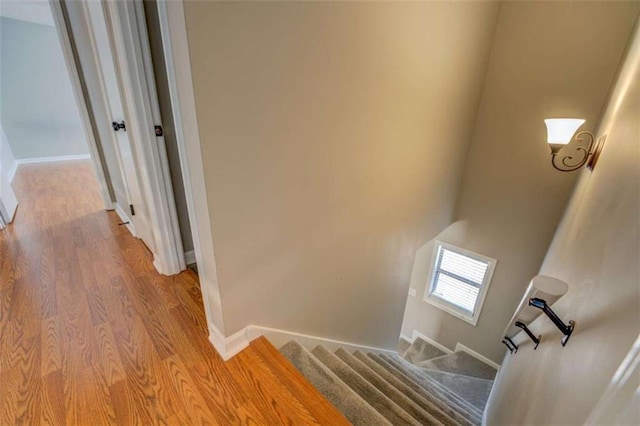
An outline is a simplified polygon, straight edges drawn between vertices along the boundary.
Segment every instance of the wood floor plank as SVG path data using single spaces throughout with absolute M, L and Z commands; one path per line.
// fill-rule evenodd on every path
M 254 403 L 261 411 L 269 424 L 285 424 L 289 425 L 306 424 L 318 424 L 315 419 L 285 386 L 269 386 L 270 383 L 280 383 L 276 376 L 250 347 L 228 362 L 228 367 L 245 393 L 256 395 L 253 399 Z
M 108 385 L 112 385 L 115 383 L 124 379 L 126 375 L 122 363 L 115 341 L 115 337 L 109 323 L 102 323 L 94 328 L 97 336 L 96 342 L 102 371 Z
M 346 418 L 328 401 L 320 395 L 319 391 L 290 364 L 283 355 L 264 338 L 258 338 L 251 343 L 252 346 L 262 359 L 286 386 L 299 398 L 305 402 L 305 407 L 321 424 L 344 425 L 350 424 Z
M 168 358 L 164 361 L 169 371 L 171 380 L 178 392 L 179 397 L 185 409 L 177 411 L 174 415 L 175 419 L 184 419 L 185 415 L 189 420 L 189 424 L 205 424 L 210 423 L 216 418 L 209 408 L 203 397 L 197 389 L 189 373 L 188 369 L 177 355 Z
M 41 375 L 46 376 L 61 369 L 62 364 L 61 355 L 61 347 L 60 336 L 61 334 L 59 317 L 55 316 L 44 319 L 42 322 L 41 339 L 42 354 L 41 361 Z
M 155 417 L 154 408 L 145 403 L 144 399 L 140 402 L 136 397 L 137 393 L 135 387 L 130 384 L 127 379 L 114 383 L 109 387 L 109 391 L 118 423 L 121 425 L 149 425 L 156 424 Z M 141 404 L 145 405 L 144 409 L 141 408 Z
M 93 425 L 113 425 L 117 424 L 117 419 L 106 379 L 101 370 L 93 366 L 90 366 L 82 371 L 79 378 L 79 382 L 82 390 L 80 397 L 81 410 L 80 411 L 80 424 Z
M 40 414 L 41 395 L 40 358 L 41 353 L 39 341 L 36 338 L 20 339 L 13 348 L 16 359 L 15 367 L 8 371 L 8 378 L 2 382 L 2 386 L 6 386 L 14 399 L 16 408 L 13 415 L 14 421 L 9 424 L 30 424 L 33 419 L 39 418 Z
M 62 397 L 63 393 L 62 372 L 58 370 L 49 374 L 41 378 L 42 386 L 42 400 L 41 407 L 40 424 L 45 425 L 60 425 L 64 424 L 65 418 L 64 401 Z
M 259 341 L 230 361 L 224 362 L 209 342 L 207 324 L 197 275 L 189 270 L 171 277 L 159 275 L 153 266 L 153 257 L 144 244 L 129 233 L 115 213 L 102 211 L 102 199 L 89 161 L 20 165 L 13 182 L 20 205 L 14 222 L 0 233 L 0 425 L 30 424 L 73 425 L 207 425 L 345 424 L 346 420 L 293 369 L 268 342 Z

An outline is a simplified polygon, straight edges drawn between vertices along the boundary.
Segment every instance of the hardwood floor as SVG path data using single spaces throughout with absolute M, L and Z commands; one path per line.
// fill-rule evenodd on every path
M 190 271 L 171 277 L 157 275 L 152 265 L 150 255 L 142 243 L 118 225 L 116 213 L 103 211 L 96 181 L 88 162 L 21 165 L 12 184 L 20 202 L 14 223 L 0 234 L 0 425 L 27 424 L 99 425 L 104 424 L 137 425 L 160 424 L 348 424 L 345 418 L 330 404 L 264 339 L 255 340 L 249 348 L 225 363 L 208 342 L 206 323 L 197 276 Z

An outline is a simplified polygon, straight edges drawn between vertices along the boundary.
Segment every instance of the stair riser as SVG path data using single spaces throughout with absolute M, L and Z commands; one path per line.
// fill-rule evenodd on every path
M 457 423 L 447 415 L 439 410 L 435 412 L 429 412 L 425 410 L 417 404 L 408 396 L 402 393 L 394 386 L 390 383 L 386 381 L 372 370 L 352 355 L 344 351 L 339 350 L 335 354 L 368 381 L 391 399 L 414 418 L 422 424 L 435 424 L 439 423 L 452 426 Z
M 431 401 L 436 404 L 442 409 L 450 408 L 469 420 L 474 423 L 479 423 L 482 414 L 474 407 L 464 402 L 454 395 L 450 395 L 446 390 L 435 386 L 432 384 L 427 384 L 422 380 L 414 375 L 409 371 L 403 370 L 401 366 L 393 364 L 390 360 L 386 360 L 379 357 L 373 359 L 378 363 L 390 371 L 406 384 L 413 387 L 416 391 L 420 392 Z
M 466 426 L 478 423 L 469 421 L 469 419 L 461 414 L 450 406 L 442 403 L 442 401 L 435 399 L 434 395 L 420 388 L 416 383 L 411 381 L 411 385 L 407 384 L 392 373 L 363 353 L 356 350 L 354 356 L 384 378 L 388 382 L 392 384 L 404 394 L 411 398 L 417 404 L 430 413 L 439 412 L 443 412 L 459 424 Z M 407 382 L 410 379 L 406 378 Z
M 476 402 L 478 395 L 483 396 L 485 388 L 490 388 L 491 381 L 472 379 L 435 371 L 424 371 L 400 357 L 392 354 L 365 354 L 358 352 L 352 354 L 343 349 L 338 349 L 335 354 L 323 346 L 318 346 L 311 352 L 292 340 L 281 348 L 281 352 L 309 381 L 321 393 L 355 425 L 405 425 L 418 426 L 425 425 L 472 426 L 481 424 L 482 411 L 444 385 L 454 388 L 458 385 L 468 383 L 472 391 L 462 395 L 483 406 L 481 398 Z M 412 357 L 424 358 L 438 353 L 422 343 L 417 343 Z M 463 393 L 468 390 L 463 387 L 457 391 Z M 421 354 L 418 350 L 421 346 L 426 352 Z

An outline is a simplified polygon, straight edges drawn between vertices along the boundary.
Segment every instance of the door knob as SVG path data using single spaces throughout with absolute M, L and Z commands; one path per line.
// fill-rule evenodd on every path
M 114 121 L 113 120 L 112 125 L 114 131 L 118 131 L 121 129 L 125 131 L 126 131 L 125 123 L 124 121 L 118 122 Z

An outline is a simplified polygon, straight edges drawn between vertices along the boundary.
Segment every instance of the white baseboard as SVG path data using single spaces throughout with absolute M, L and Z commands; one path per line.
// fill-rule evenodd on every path
M 216 350 L 222 357 L 223 359 L 228 360 L 225 357 L 226 352 L 225 337 L 222 333 L 216 326 L 209 322 L 208 324 L 209 336 L 209 340 Z
M 498 370 L 500 369 L 500 364 L 496 363 L 488 358 L 458 342 L 455 350 L 456 352 L 461 351 L 465 352 L 468 354 Z
M 414 343 L 413 342 L 414 339 L 403 334 L 400 334 L 400 338 L 410 343 Z
M 213 324 L 209 322 L 209 340 L 212 344 L 220 356 L 226 361 L 230 359 L 248 346 L 250 341 L 247 337 L 247 327 L 235 333 L 228 337 L 225 337 L 219 329 Z
M 80 154 L 78 155 L 55 156 L 45 157 L 38 157 L 30 158 L 16 159 L 15 161 L 18 165 L 25 164 L 39 163 L 58 162 L 67 161 L 82 160 L 86 160 L 90 159 L 90 154 Z
M 184 253 L 185 261 L 186 265 L 189 265 L 196 264 L 195 250 L 189 250 Z
M 278 329 L 254 325 L 250 325 L 228 337 L 224 336 L 217 327 L 209 322 L 209 340 L 221 357 L 226 361 L 230 359 L 248 346 L 250 342 L 264 335 L 275 347 L 279 348 L 291 340 L 295 340 L 303 346 L 311 350 L 318 345 L 323 345 L 333 351 L 343 348 L 351 352 L 357 350 L 369 352 L 397 354 L 396 350 L 385 349 L 330 339 L 322 337 L 314 336 Z
M 464 345 L 458 342 L 455 348 L 455 352 L 461 351 L 462 351 L 487 364 L 498 370 L 500 369 L 500 364 L 496 363 L 488 358 Z M 413 334 L 411 340 L 407 336 L 401 335 L 401 337 L 407 340 L 412 343 L 418 337 L 419 337 L 429 343 L 446 353 L 450 354 L 454 352 L 450 349 L 430 338 L 424 335 L 417 330 L 413 330 Z
M 434 340 L 430 338 L 416 330 L 413 330 L 412 339 L 408 340 L 412 342 L 418 337 L 434 346 L 444 352 L 448 354 L 454 353 L 453 352 L 453 351 L 445 346 Z
M 19 165 L 18 161 L 14 161 L 7 173 L 7 177 L 10 184 L 12 182 L 16 173 L 17 169 Z
M 357 350 L 371 352 L 397 354 L 397 350 L 386 349 L 331 339 L 317 336 L 313 336 L 284 330 L 252 325 L 246 327 L 248 340 L 251 341 L 261 336 L 265 336 L 273 345 L 279 348 L 291 340 L 294 340 L 308 349 L 312 349 L 318 345 L 323 345 L 332 351 L 343 348 L 351 352 Z

